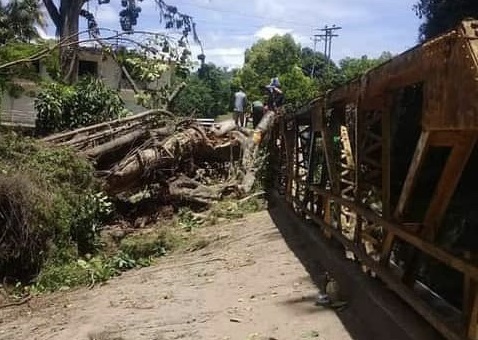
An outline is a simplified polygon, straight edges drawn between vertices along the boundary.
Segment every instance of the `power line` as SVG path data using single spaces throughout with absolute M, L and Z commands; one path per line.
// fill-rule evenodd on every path
M 231 10 L 225 9 L 213 8 L 206 6 L 195 4 L 185 2 L 184 5 L 198 8 L 210 11 L 221 13 L 234 14 L 232 15 L 243 17 L 252 18 L 264 20 L 269 20 L 272 18 L 257 15 L 238 12 Z M 312 27 L 312 25 L 305 24 L 301 22 L 280 19 L 278 20 L 274 20 L 274 22 L 291 24 L 304 27 Z

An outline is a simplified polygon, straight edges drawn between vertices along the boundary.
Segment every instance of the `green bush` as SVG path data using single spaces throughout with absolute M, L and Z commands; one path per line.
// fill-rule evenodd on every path
M 84 78 L 72 86 L 54 83 L 45 84 L 43 89 L 38 95 L 35 101 L 35 107 L 37 114 L 36 127 L 38 134 L 43 135 L 69 129 L 73 129 L 118 118 L 126 114 L 123 102 L 118 93 L 107 86 L 100 79 L 92 78 Z
M 63 257 L 70 259 L 78 254 L 94 251 L 98 228 L 111 210 L 111 206 L 104 196 L 98 193 L 99 187 L 94 178 L 92 166 L 85 160 L 80 158 L 68 149 L 47 147 L 32 139 L 19 137 L 13 134 L 1 134 L 0 139 L 0 229 L 4 234 L 0 247 L 0 272 L 2 276 L 28 281 L 40 271 L 44 262 L 66 249 L 75 248 L 75 254 Z

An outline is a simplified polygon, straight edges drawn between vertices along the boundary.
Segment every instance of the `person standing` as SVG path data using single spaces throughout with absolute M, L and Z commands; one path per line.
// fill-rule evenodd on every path
M 268 95 L 267 106 L 272 110 L 276 111 L 279 107 L 283 105 L 284 101 L 284 96 L 282 91 L 280 88 L 281 86 L 278 77 L 276 77 L 271 79 L 271 83 L 265 87 L 268 93 Z
M 233 117 L 236 124 L 237 125 L 243 127 L 245 124 L 245 111 L 247 104 L 247 96 L 244 91 L 243 87 L 241 86 L 238 92 L 235 93 L 234 98 L 234 112 Z
M 252 111 L 253 129 L 254 127 L 254 130 L 261 120 L 264 114 L 264 106 L 262 102 L 258 100 L 257 100 L 253 102 L 252 107 Z

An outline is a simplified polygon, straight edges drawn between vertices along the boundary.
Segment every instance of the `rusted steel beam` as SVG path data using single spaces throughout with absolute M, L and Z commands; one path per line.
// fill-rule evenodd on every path
M 430 132 L 424 131 L 421 135 L 416 147 L 414 156 L 413 157 L 411 165 L 409 167 L 404 185 L 403 185 L 399 200 L 394 214 L 395 219 L 400 219 L 404 212 L 411 196 L 414 187 L 419 173 L 424 161 L 427 152 L 429 147 L 429 142 Z
M 429 207 L 425 216 L 423 223 L 425 227 L 424 233 L 428 240 L 434 240 L 438 228 L 442 221 L 450 201 L 461 178 L 462 173 L 474 148 L 478 136 L 475 134 L 466 136 L 468 137 L 461 143 L 454 146 L 443 171 Z
M 391 197 L 391 111 L 389 105 L 384 105 L 382 113 L 382 148 L 381 152 L 382 162 L 381 167 L 382 165 L 382 216 L 385 218 L 389 218 L 391 213 L 390 211 Z
M 461 177 L 463 171 L 474 148 L 477 138 L 476 134 L 466 133 L 461 140 L 455 140 L 455 144 L 452 149 L 444 168 L 439 181 L 435 189 L 435 192 L 428 208 L 423 222 L 424 228 L 420 233 L 423 238 L 431 242 L 435 240 L 436 234 L 440 226 L 447 209 Z M 403 275 L 403 280 L 408 284 L 413 284 L 418 265 L 418 253 L 414 251 Z
M 471 316 L 470 316 L 468 325 L 467 334 L 468 338 L 474 340 L 478 339 L 478 295 L 475 290 L 475 293 L 472 302 L 472 307 Z
M 394 219 L 399 221 L 401 218 L 409 202 L 413 190 L 429 147 L 429 142 L 430 132 L 422 132 L 419 140 L 411 163 L 400 195 L 399 200 L 393 215 Z M 386 235 L 382 244 L 381 256 L 381 260 L 384 264 L 389 262 L 391 252 L 395 236 L 393 232 L 387 231 Z
M 392 232 L 397 237 L 403 240 L 417 248 L 424 253 L 431 256 L 437 260 L 462 273 L 466 273 L 475 280 L 478 280 L 478 267 L 466 260 L 455 256 L 430 242 L 421 238 L 415 234 L 411 233 L 405 229 L 406 227 L 382 218 L 372 211 L 365 207 L 361 204 L 347 200 L 328 191 L 313 185 L 311 188 L 314 192 L 346 206 L 361 215 L 366 219 L 385 228 L 388 232 Z
M 296 204 L 316 223 L 320 226 L 325 229 L 347 249 L 352 251 L 358 257 L 361 262 L 371 268 L 381 279 L 384 283 L 412 307 L 444 336 L 447 340 L 463 340 L 460 330 L 454 328 L 446 323 L 441 316 L 417 296 L 412 289 L 402 284 L 392 272 L 368 256 L 365 251 L 343 236 L 341 232 L 308 210 L 301 206 L 301 202 L 296 200 Z M 333 197 L 334 200 L 338 198 Z

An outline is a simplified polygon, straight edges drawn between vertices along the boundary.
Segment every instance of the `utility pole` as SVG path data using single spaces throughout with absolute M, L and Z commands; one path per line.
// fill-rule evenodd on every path
M 326 72 L 328 73 L 331 60 L 331 55 L 332 39 L 339 36 L 333 32 L 342 29 L 342 27 L 337 27 L 336 25 L 332 25 L 332 27 L 328 27 L 327 24 L 324 28 L 320 29 L 315 29 L 321 32 L 320 34 L 314 34 L 314 52 L 316 52 L 316 48 L 317 42 L 323 40 L 324 42 L 324 54 L 326 61 Z M 315 72 L 315 62 L 313 68 Z
M 311 72 L 310 77 L 313 78 L 315 73 L 316 63 L 315 53 L 317 52 L 317 43 L 321 40 L 318 36 L 314 35 L 312 39 L 313 41 L 313 64 Z

